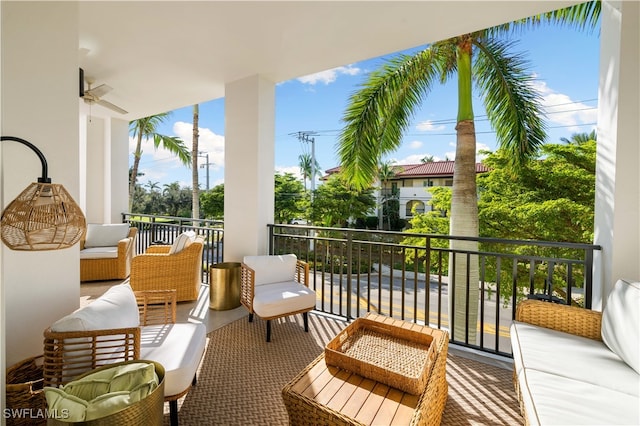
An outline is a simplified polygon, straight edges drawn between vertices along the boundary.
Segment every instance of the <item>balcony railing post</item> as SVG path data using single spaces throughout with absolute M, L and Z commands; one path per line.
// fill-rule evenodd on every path
M 347 295 L 346 302 L 346 310 L 347 318 L 351 319 L 352 317 L 352 267 L 352 250 L 353 236 L 351 232 L 347 230 L 347 265 L 346 280 L 347 278 L 346 291 Z

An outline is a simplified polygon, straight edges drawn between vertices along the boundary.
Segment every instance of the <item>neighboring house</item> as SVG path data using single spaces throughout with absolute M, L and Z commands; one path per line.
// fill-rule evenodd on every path
M 428 202 L 433 198 L 428 188 L 438 186 L 453 187 L 454 161 L 436 161 L 427 163 L 396 165 L 392 166 L 393 174 L 380 185 L 380 181 L 373 184 L 377 188 L 382 187 L 382 193 L 383 199 L 397 198 L 399 202 L 399 218 L 410 219 L 416 213 L 423 213 L 432 209 Z M 325 180 L 330 176 L 340 171 L 340 166 L 326 170 L 326 174 L 321 180 Z M 476 173 L 482 173 L 490 170 L 481 163 L 476 163 Z M 375 191 L 376 199 L 379 193 Z

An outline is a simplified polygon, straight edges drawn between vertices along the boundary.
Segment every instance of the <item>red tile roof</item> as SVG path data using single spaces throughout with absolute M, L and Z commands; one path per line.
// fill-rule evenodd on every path
M 408 178 L 434 176 L 453 176 L 455 161 L 437 161 L 435 162 L 431 162 L 415 164 L 394 165 L 392 166 L 394 173 L 393 178 Z M 488 167 L 481 163 L 476 163 L 476 172 L 481 173 L 489 171 Z M 327 175 L 324 178 L 340 171 L 341 167 L 338 166 L 325 171 Z

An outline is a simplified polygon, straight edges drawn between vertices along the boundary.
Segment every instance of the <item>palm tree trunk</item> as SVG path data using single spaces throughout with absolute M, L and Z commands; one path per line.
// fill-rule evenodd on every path
M 475 159 L 476 143 L 475 128 L 473 118 L 471 84 L 471 45 L 463 40 L 458 47 L 458 109 L 457 139 L 450 223 L 450 236 L 478 237 L 478 215 Z M 478 319 L 479 276 L 477 255 L 457 254 L 451 253 L 449 264 L 449 311 L 450 331 L 459 340 L 466 340 L 465 333 L 468 329 L 468 342 L 475 344 Z M 478 247 L 477 241 L 469 241 L 451 240 L 450 247 L 453 251 L 476 252 Z
M 129 187 L 129 204 L 128 209 L 130 213 L 132 213 L 133 199 L 135 193 L 135 189 L 138 171 L 141 154 L 142 133 L 142 129 L 138 129 L 137 133 L 137 137 L 136 148 L 134 152 L 134 157 L 132 169 L 130 178 Z
M 193 122 L 192 145 L 192 152 L 191 156 L 192 164 L 192 218 L 199 219 L 199 186 L 198 163 L 198 158 L 199 128 L 198 130 L 199 122 L 199 105 L 197 104 L 193 106 Z M 194 227 L 198 224 L 194 222 Z M 206 167 L 208 167 L 207 163 Z

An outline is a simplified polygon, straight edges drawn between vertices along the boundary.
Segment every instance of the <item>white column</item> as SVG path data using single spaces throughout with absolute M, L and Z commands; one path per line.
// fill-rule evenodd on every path
M 2 60 L 1 87 L 2 135 L 21 137 L 31 142 L 41 150 L 47 159 L 50 176 L 53 182 L 62 184 L 77 201 L 79 193 L 78 57 L 78 2 L 1 2 L 1 42 Z M 10 366 L 23 359 L 43 353 L 43 330 L 59 318 L 71 312 L 79 306 L 79 246 L 61 250 L 32 252 L 11 250 L 2 244 L 0 250 L 1 308 L 4 318 L 0 332 L 4 339 L 1 351 L 6 365 Z M 3 141 L 1 170 L 2 178 L 1 198 L 3 208 L 40 175 L 40 164 L 36 155 L 25 147 L 17 143 Z
M 594 272 L 594 308 L 600 307 L 616 280 L 622 277 L 640 281 L 640 146 L 639 142 L 640 92 L 639 82 L 640 66 L 639 29 L 640 3 L 631 1 L 618 2 L 604 1 L 602 7 L 599 98 L 596 174 L 595 227 L 594 243 L 602 246 L 602 251 L 597 254 Z
M 268 246 L 268 231 L 266 225 L 274 221 L 274 174 L 275 84 L 261 76 L 256 75 L 230 83 L 225 88 L 225 195 L 224 218 L 225 225 L 224 248 L 224 261 L 241 261 L 244 255 L 267 254 Z
M 81 115 L 80 127 L 83 164 L 81 166 L 82 207 L 89 223 L 118 223 L 122 221 L 122 213 L 128 210 L 128 121 L 114 118 L 107 116 Z

